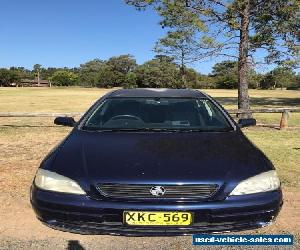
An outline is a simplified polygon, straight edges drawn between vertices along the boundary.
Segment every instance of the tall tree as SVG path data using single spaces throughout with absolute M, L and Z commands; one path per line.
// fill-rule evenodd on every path
M 176 63 L 180 65 L 180 72 L 182 84 L 183 86 L 187 87 L 187 82 L 186 78 L 188 73 L 186 69 L 188 64 L 198 61 L 205 58 L 210 57 L 216 54 L 222 50 L 222 44 L 217 43 L 205 36 L 201 37 L 197 36 L 197 33 L 195 29 L 190 29 L 184 26 L 172 31 L 169 31 L 166 36 L 162 38 L 157 42 L 154 50 L 159 54 L 163 54 L 172 57 Z
M 33 69 L 34 73 L 36 78 L 37 76 L 38 86 L 40 83 L 41 76 L 40 72 L 41 74 L 42 65 L 40 64 L 35 64 L 33 67 Z
M 300 48 L 296 45 L 299 41 L 300 19 L 299 12 L 300 0 L 234 0 L 230 1 L 226 0 L 124 0 L 129 4 L 133 5 L 139 10 L 144 9 L 151 4 L 154 8 L 162 17 L 161 25 L 172 28 L 181 26 L 183 22 L 187 27 L 204 27 L 209 31 L 210 37 L 216 40 L 221 39 L 226 46 L 224 54 L 228 54 L 232 44 L 232 49 L 237 49 L 238 59 L 238 107 L 242 109 L 250 109 L 250 104 L 248 90 L 248 84 L 247 77 L 251 62 L 253 61 L 253 56 L 257 49 L 266 49 L 268 53 L 266 59 L 268 63 L 272 62 L 283 63 L 290 65 L 297 63 Z
M 33 71 L 36 72 L 40 71 L 42 67 L 42 65 L 40 64 L 35 64 L 33 67 Z

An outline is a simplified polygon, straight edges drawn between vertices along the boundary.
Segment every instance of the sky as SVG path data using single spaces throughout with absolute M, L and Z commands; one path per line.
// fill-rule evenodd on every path
M 152 51 L 156 41 L 165 34 L 166 30 L 162 29 L 159 24 L 160 17 L 153 10 L 137 11 L 131 6 L 126 5 L 123 0 L 1 0 L 0 15 L 0 67 L 18 66 L 32 69 L 33 65 L 38 63 L 45 67 L 77 67 L 81 64 L 96 58 L 104 59 L 123 54 L 132 54 L 139 64 L 152 59 L 156 54 Z M 201 73 L 209 73 L 213 65 L 222 58 L 218 60 L 208 60 L 190 65 Z

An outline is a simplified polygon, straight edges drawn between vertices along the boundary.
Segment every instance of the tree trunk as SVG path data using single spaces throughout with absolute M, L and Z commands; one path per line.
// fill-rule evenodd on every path
M 248 47 L 249 37 L 250 5 L 250 0 L 246 0 L 245 3 L 244 9 L 242 10 L 241 17 L 240 38 L 239 49 L 238 72 L 238 108 L 241 109 L 250 109 L 250 103 L 248 91 L 248 85 L 247 76 L 249 68 L 248 61 Z M 239 116 L 242 118 L 248 118 L 252 116 L 249 112 L 248 114 L 243 114 Z
M 187 86 L 186 77 L 186 73 L 184 61 L 185 55 L 183 51 L 181 53 L 181 61 L 180 72 L 182 84 L 184 88 L 185 88 L 189 87 Z
M 186 72 L 184 67 L 180 67 L 180 71 L 182 86 L 185 88 L 189 87 L 187 86 L 186 77 Z

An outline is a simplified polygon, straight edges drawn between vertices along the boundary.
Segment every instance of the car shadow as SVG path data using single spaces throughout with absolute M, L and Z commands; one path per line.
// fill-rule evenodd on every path
M 78 240 L 69 240 L 68 243 L 68 245 L 66 249 L 69 250 L 83 250 L 85 249 L 80 243 Z

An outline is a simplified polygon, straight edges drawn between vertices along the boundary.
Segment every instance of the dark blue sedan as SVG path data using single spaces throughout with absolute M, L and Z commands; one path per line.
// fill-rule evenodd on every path
M 147 235 L 181 235 L 197 233 L 206 233 L 236 231 L 259 228 L 270 224 L 278 214 L 283 203 L 280 183 L 273 165 L 267 157 L 245 137 L 239 127 L 254 125 L 255 119 L 241 119 L 238 125 L 215 100 L 204 93 L 195 90 L 181 89 L 129 89 L 112 91 L 98 100 L 77 123 L 69 117 L 59 117 L 54 120 L 56 124 L 74 127 L 70 134 L 54 149 L 46 156 L 36 174 L 31 190 L 31 203 L 38 219 L 51 228 L 70 232 L 86 234 Z

